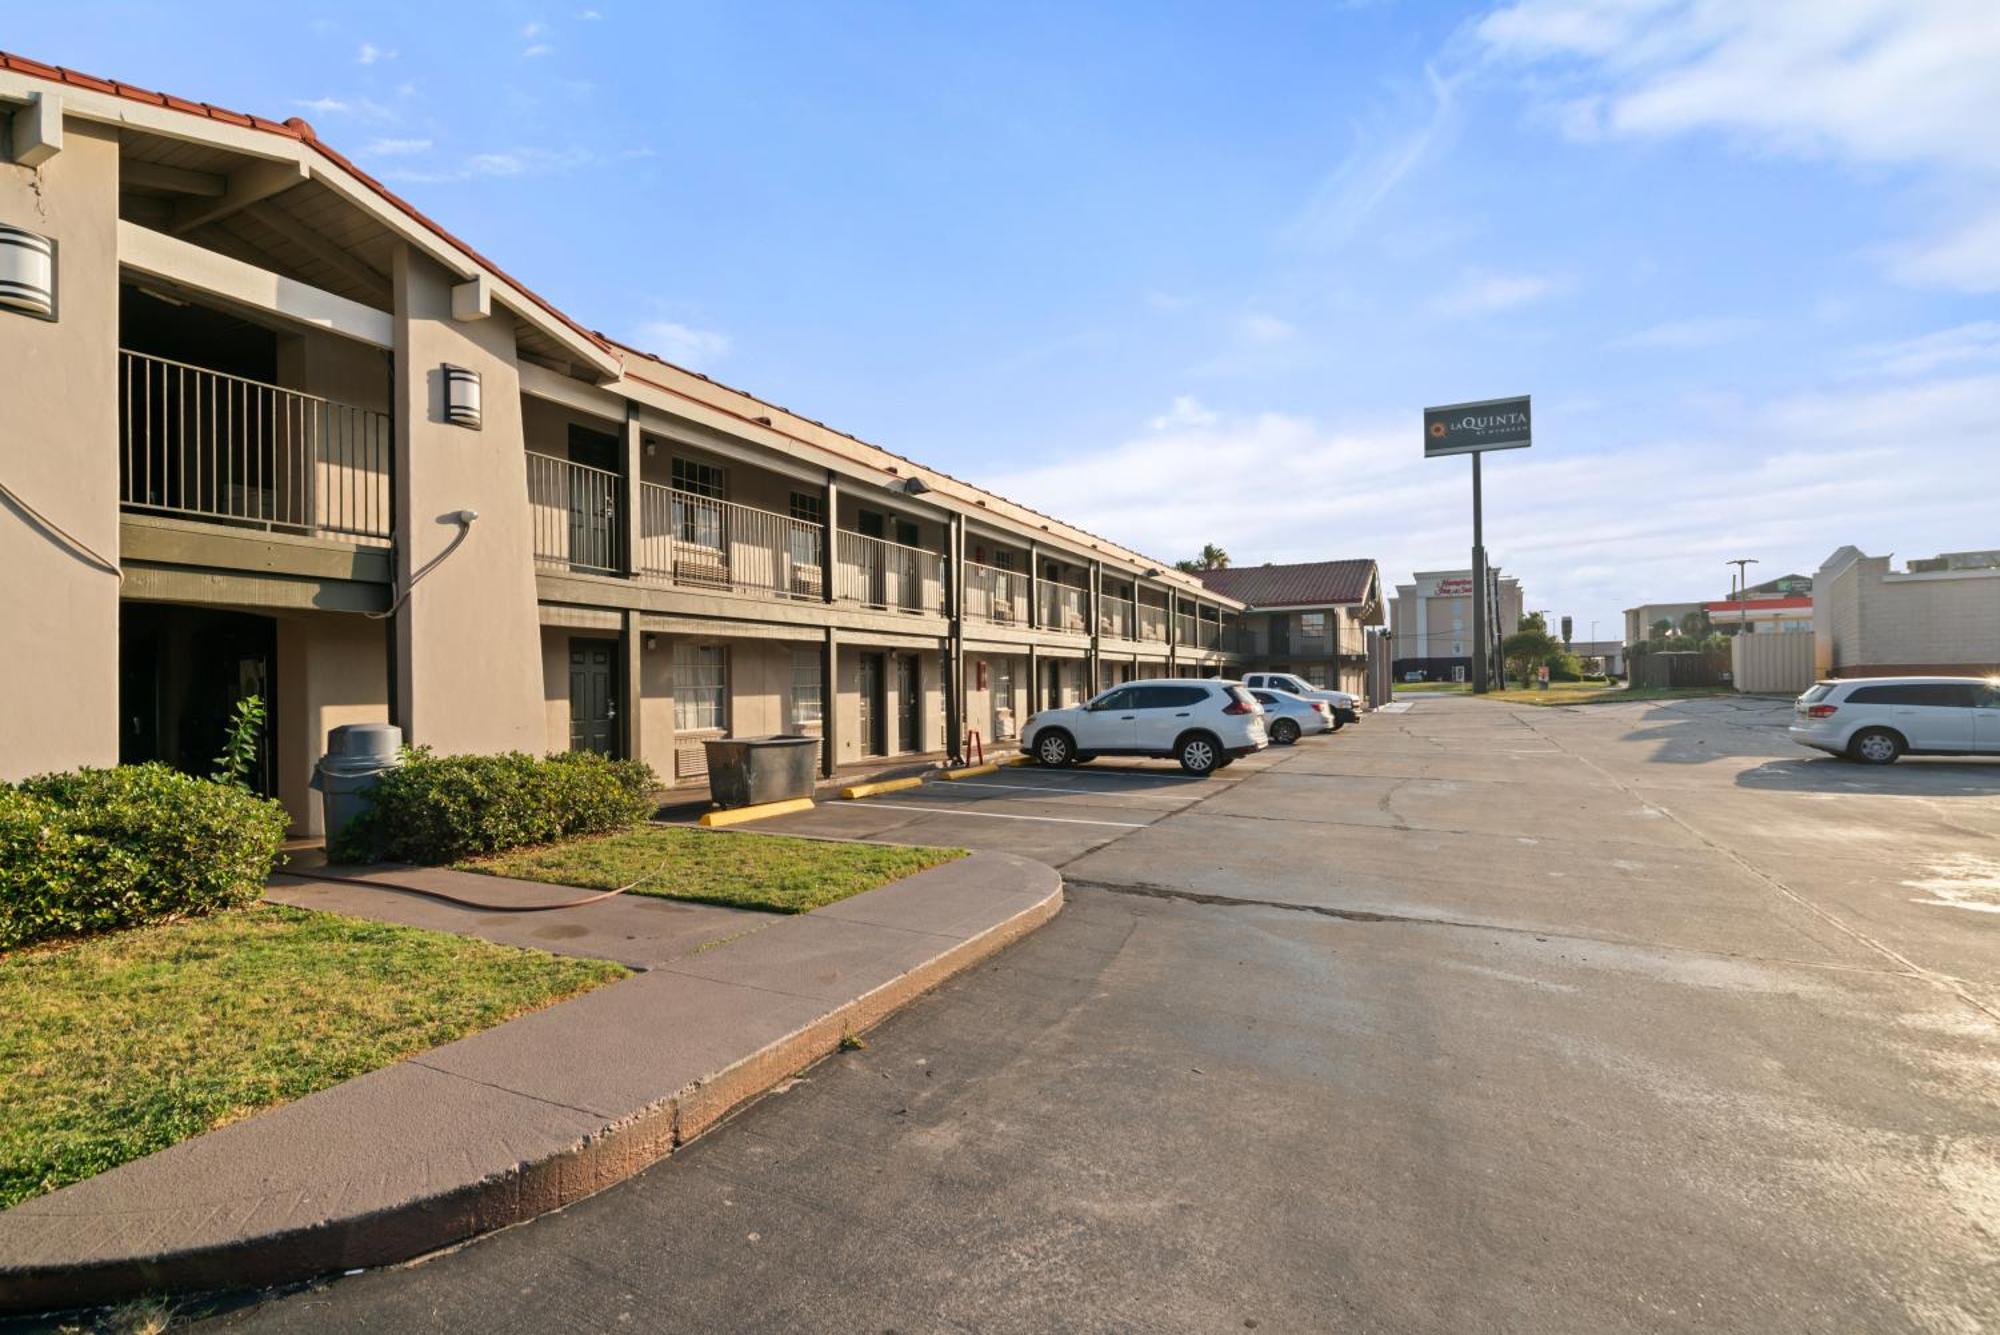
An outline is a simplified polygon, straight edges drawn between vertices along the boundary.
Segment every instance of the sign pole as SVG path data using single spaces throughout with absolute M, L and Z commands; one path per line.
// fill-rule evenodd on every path
M 1473 690 L 1476 695 L 1488 691 L 1488 672 L 1486 630 L 1486 607 L 1487 579 L 1483 541 L 1483 526 L 1481 472 L 1481 451 L 1471 453 L 1472 467 L 1473 530 L 1472 566 L 1473 578 Z

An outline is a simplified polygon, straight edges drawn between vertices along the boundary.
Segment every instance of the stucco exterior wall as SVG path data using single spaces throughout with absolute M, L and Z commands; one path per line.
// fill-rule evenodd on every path
M 389 720 L 385 623 L 350 614 L 322 613 L 278 618 L 276 629 L 276 715 L 274 731 L 278 795 L 291 818 L 293 833 L 316 836 L 324 833 L 320 795 L 309 788 L 315 764 L 324 753 L 327 734 L 335 727 L 355 723 L 380 723 Z
M 447 752 L 536 751 L 547 737 L 544 674 L 532 564 L 520 395 L 511 320 L 498 310 L 487 319 L 458 323 L 451 316 L 451 277 L 441 267 L 405 248 L 395 261 L 398 588 L 408 588 L 412 572 L 430 567 L 396 619 L 399 717 L 410 739 Z M 442 365 L 473 368 L 482 378 L 483 429 L 471 430 L 445 422 Z M 465 507 L 480 515 L 452 555 L 430 565 L 461 532 L 450 516 Z
M 0 480 L 31 506 L 110 562 L 118 559 L 119 414 L 116 226 L 119 170 L 116 139 L 111 132 L 73 121 L 65 127 L 65 147 L 37 169 L 0 164 L 0 219 L 56 241 L 57 318 L 50 322 L 8 310 L 0 314 Z M 5 499 L 0 499 L 0 621 L 6 648 L 0 655 L 0 781 L 81 765 L 111 765 L 118 760 L 118 576 L 74 552 Z
M 1985 570 L 1944 571 L 1914 574 L 1890 571 L 1890 558 L 1858 556 L 1835 574 L 1815 581 L 1815 628 L 1829 641 L 1823 655 L 1824 669 L 1836 675 L 1854 675 L 1889 669 L 1984 672 L 2000 669 L 2000 572 Z

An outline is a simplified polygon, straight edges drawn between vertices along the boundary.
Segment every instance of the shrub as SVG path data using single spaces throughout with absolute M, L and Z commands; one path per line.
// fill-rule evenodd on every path
M 421 863 L 443 863 L 579 834 L 605 832 L 644 818 L 652 812 L 657 779 L 650 767 L 637 761 L 613 761 L 589 752 L 558 753 L 539 760 L 522 753 L 438 756 L 419 746 L 405 752 L 405 764 L 384 774 L 372 794 L 372 806 L 350 823 L 329 851 L 337 860 L 361 862 L 383 859 Z
M 14 786 L 0 785 L 0 950 L 57 936 L 108 930 L 237 906 L 257 900 L 276 858 L 288 821 L 281 805 L 230 786 L 194 778 L 157 763 L 38 776 Z

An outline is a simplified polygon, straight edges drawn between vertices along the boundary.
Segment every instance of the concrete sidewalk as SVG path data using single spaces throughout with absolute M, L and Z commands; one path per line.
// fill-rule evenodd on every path
M 569 1204 L 646 1168 L 752 1098 L 935 985 L 1029 932 L 1061 908 L 1061 879 L 1049 867 L 1005 854 L 979 853 L 803 915 L 782 917 L 665 904 L 697 916 L 668 915 L 631 896 L 546 915 L 486 914 L 358 886 L 288 887 L 273 898 L 482 935 L 503 941 L 547 925 L 581 929 L 560 939 L 519 942 L 626 959 L 647 971 L 210 1133 L 0 1213 L 0 1312 L 42 1311 L 112 1302 L 144 1293 L 246 1288 L 401 1261 Z M 551 887 L 434 872 L 460 892 L 548 896 Z

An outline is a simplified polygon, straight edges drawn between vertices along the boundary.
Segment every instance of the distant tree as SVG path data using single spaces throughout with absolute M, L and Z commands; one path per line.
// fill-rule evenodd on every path
M 1539 667 L 1568 656 L 1559 642 L 1549 635 L 1539 616 L 1531 614 L 1522 619 L 1522 627 L 1502 642 L 1502 657 L 1508 674 L 1519 679 L 1524 685 L 1528 684 Z
M 1214 544 L 1205 544 L 1197 557 L 1175 562 L 1176 569 L 1186 573 L 1195 573 L 1226 568 L 1230 565 L 1230 556 L 1225 550 Z
M 1680 634 L 1699 639 L 1707 637 L 1713 630 L 1710 614 L 1705 609 L 1697 608 L 1681 616 L 1678 628 Z
M 1542 633 L 1545 637 L 1548 632 L 1547 624 L 1542 613 L 1538 612 L 1528 612 L 1521 617 L 1516 630 L 1532 630 Z
M 1675 633 L 1675 625 L 1673 621 L 1667 618 L 1660 618 L 1650 625 L 1651 639 L 1664 639 Z

